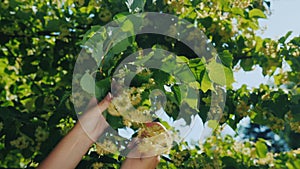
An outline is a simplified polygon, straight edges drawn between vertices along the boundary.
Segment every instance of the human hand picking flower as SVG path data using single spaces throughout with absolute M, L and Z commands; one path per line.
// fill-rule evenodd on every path
M 112 98 L 111 94 L 108 94 L 102 101 L 97 104 L 96 98 L 91 100 L 88 107 L 90 107 L 79 119 L 79 120 L 74 127 L 59 143 L 42 163 L 37 167 L 40 169 L 58 169 L 56 168 L 68 169 L 75 168 L 92 145 L 103 133 L 109 125 L 106 121 L 102 114 L 103 111 L 105 111 L 111 102 Z M 128 158 L 124 161 L 122 165 L 122 169 L 133 169 L 137 168 L 142 169 L 154 169 L 160 161 L 158 156 L 144 158 L 143 156 L 139 156 L 142 158 Z

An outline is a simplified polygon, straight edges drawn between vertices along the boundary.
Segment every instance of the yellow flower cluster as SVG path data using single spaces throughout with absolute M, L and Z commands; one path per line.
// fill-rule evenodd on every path
M 99 153 L 100 157 L 102 155 L 109 154 L 109 152 L 107 151 L 102 147 L 103 145 L 100 146 L 99 142 L 98 144 L 97 142 L 95 149 L 98 155 Z
M 300 51 L 299 46 L 295 45 L 291 43 L 288 43 L 289 47 L 290 47 L 290 51 L 292 51 L 292 56 L 297 57 L 299 57 L 300 55 Z
M 246 8 L 250 5 L 251 1 L 249 0 L 241 0 L 237 1 L 233 1 L 233 6 L 237 8 L 242 8 L 242 9 Z
M 286 115 L 286 120 L 288 121 L 292 131 L 297 132 L 295 133 L 300 133 L 300 121 L 295 121 L 295 117 L 293 115 L 291 111 L 288 111 Z
M 258 158 L 256 162 L 257 164 L 264 165 L 269 165 L 269 167 L 273 167 L 274 166 L 274 162 L 275 162 L 273 153 L 269 153 L 271 152 L 267 153 L 266 157 L 264 158 Z
M 237 107 L 236 105 L 236 110 L 237 114 L 241 117 L 244 117 L 250 114 L 249 113 L 250 106 L 248 105 L 247 104 L 245 101 L 239 101 Z
M 35 132 L 36 141 L 38 142 L 42 142 L 46 140 L 48 138 L 49 134 L 49 132 L 42 128 L 43 127 L 38 126 Z
M 300 155 L 300 148 L 290 151 L 294 154 L 299 155 Z
M 300 133 L 300 121 L 296 122 L 290 122 L 290 125 L 291 129 L 297 133 Z
M 23 149 L 27 148 L 30 144 L 30 140 L 26 138 L 27 137 L 23 135 L 14 140 L 10 141 L 10 143 L 13 147 L 14 146 L 19 149 Z
M 285 124 L 284 126 L 285 121 L 282 119 L 278 118 L 273 115 L 272 114 L 270 118 L 269 116 L 269 120 L 270 120 L 272 125 L 269 127 L 273 130 L 284 130 Z
M 100 155 L 111 153 L 115 153 L 118 152 L 118 148 L 111 140 L 107 139 L 106 139 L 101 143 L 98 142 L 96 146 L 96 152 Z
M 182 151 L 180 152 L 175 152 L 173 156 L 171 158 L 172 162 L 173 160 L 174 165 L 178 167 L 179 166 L 182 164 L 185 158 L 185 155 L 186 157 L 188 152 L 186 151 Z
M 139 105 L 142 99 L 141 97 L 141 93 L 144 91 L 140 88 L 132 87 L 130 89 L 130 95 L 131 93 L 130 98 L 131 102 L 133 106 L 135 106 Z
M 164 0 L 164 3 L 167 4 L 168 4 L 168 9 L 167 7 L 168 12 L 170 12 L 174 11 L 178 14 L 184 13 L 185 9 L 186 10 L 184 5 L 184 1 L 172 0 Z
M 129 89 L 125 90 L 113 99 L 111 104 L 108 109 L 109 113 L 115 116 L 121 116 L 128 121 L 133 122 L 142 123 L 152 121 L 153 119 L 152 115 L 150 114 L 150 110 L 149 108 L 144 106 L 140 106 L 137 108 L 134 107 L 133 104 L 138 105 L 141 100 L 140 92 L 136 93 L 138 94 L 132 95 L 133 90 L 134 91 L 138 91 L 138 89 Z M 132 102 L 133 100 L 134 98 L 134 102 Z
M 270 56 L 272 58 L 276 58 L 278 51 L 279 53 L 280 47 L 276 41 L 271 41 L 266 43 L 265 44 L 264 48 L 262 48 L 264 53 L 268 56 Z
M 170 150 L 172 142 L 172 140 L 167 133 L 161 133 L 157 135 L 151 137 L 143 138 L 138 145 L 138 149 L 141 153 L 145 153 L 153 155 L 157 155 L 161 154 L 166 153 Z
M 94 164 L 93 162 L 92 168 L 95 169 L 99 169 L 103 167 L 105 165 L 103 163 L 99 162 L 95 162 Z
M 71 99 L 72 103 L 78 107 L 82 107 L 84 104 L 84 96 L 80 95 L 82 94 L 78 92 L 74 93 L 73 92 L 73 96 L 72 94 Z

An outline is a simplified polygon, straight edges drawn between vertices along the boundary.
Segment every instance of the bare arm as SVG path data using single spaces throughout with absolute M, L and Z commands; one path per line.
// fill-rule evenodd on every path
M 93 101 L 94 106 L 90 109 L 81 117 L 79 121 L 74 127 L 59 143 L 44 161 L 39 165 L 38 169 L 55 169 L 59 168 L 68 169 L 75 168 L 78 164 L 82 158 L 84 154 L 88 151 L 91 146 L 96 140 L 103 132 L 108 125 L 101 113 L 107 108 L 110 103 L 111 99 L 112 99 L 110 94 L 108 94 L 103 101 L 102 101 L 95 107 L 96 100 Z

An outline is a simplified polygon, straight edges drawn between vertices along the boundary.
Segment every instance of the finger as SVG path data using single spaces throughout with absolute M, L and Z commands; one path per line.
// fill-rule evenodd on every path
M 159 156 L 154 156 L 156 157 L 144 158 L 127 158 L 123 163 L 121 169 L 155 169 L 158 164 L 160 160 Z
M 142 157 L 142 153 L 139 151 L 138 146 L 140 142 L 140 139 L 136 138 L 134 138 L 128 145 L 129 153 L 127 155 L 128 158 L 132 158 L 139 159 Z
M 108 107 L 111 102 L 113 97 L 112 97 L 111 93 L 108 93 L 104 99 L 100 102 L 98 104 L 98 108 L 99 108 L 101 113 L 108 108 Z
M 155 169 L 158 164 L 159 164 L 160 160 L 160 156 L 153 156 L 155 157 L 142 158 L 141 161 L 142 165 L 147 166 L 149 167 L 146 169 Z

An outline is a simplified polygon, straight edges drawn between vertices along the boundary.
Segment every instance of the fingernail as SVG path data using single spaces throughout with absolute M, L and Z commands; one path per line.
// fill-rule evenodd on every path
M 109 92 L 106 96 L 106 98 L 104 98 L 108 101 L 111 101 L 112 99 L 113 98 L 111 93 Z

